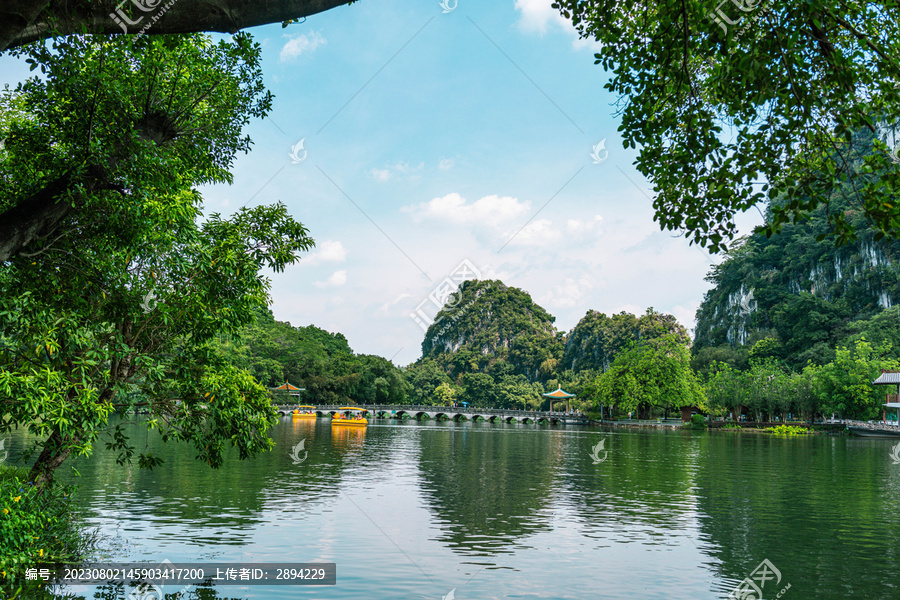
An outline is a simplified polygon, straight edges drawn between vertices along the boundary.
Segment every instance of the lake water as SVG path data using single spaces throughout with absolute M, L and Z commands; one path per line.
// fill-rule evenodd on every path
M 336 586 L 219 586 L 210 597 L 266 599 L 497 599 L 501 598 L 710 600 L 724 598 L 752 573 L 765 599 L 900 599 L 900 466 L 891 459 L 892 440 L 858 438 L 565 427 L 481 423 L 373 421 L 366 430 L 331 426 L 327 420 L 297 423 L 286 417 L 271 432 L 276 449 L 249 462 L 231 458 L 217 472 L 194 460 L 194 451 L 185 445 L 162 444 L 154 432 L 132 425 L 132 444 L 140 451 L 151 450 L 167 461 L 152 472 L 115 464 L 115 454 L 98 447 L 93 456 L 70 461 L 80 475 L 63 466 L 59 478 L 80 484 L 79 502 L 105 539 L 95 558 L 101 562 L 148 561 L 243 563 L 330 562 L 337 564 Z M 126 598 L 131 589 L 70 587 L 83 597 Z M 23 448 L 24 437 L 11 437 L 13 457 Z

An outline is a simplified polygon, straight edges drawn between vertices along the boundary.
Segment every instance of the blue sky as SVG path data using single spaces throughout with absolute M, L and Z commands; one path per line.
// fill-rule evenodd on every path
M 202 188 L 208 211 L 229 214 L 241 207 L 283 201 L 319 244 L 296 265 L 272 277 L 273 310 L 277 319 L 343 332 L 354 351 L 382 355 L 402 366 L 419 358 L 423 332 L 410 315 L 465 259 L 482 274 L 525 290 L 557 319 L 556 327 L 569 331 L 588 310 L 641 313 L 649 306 L 673 314 L 689 328 L 708 284 L 702 279 L 718 258 L 659 228 L 653 220 L 651 185 L 632 167 L 637 151 L 622 148 L 614 104 L 616 98 L 602 88 L 608 77 L 594 62 L 592 44 L 579 39 L 546 0 L 483 2 L 446 0 L 447 13 L 437 0 L 359 1 L 284 28 L 277 24 L 250 30 L 263 47 L 265 82 L 276 98 L 270 116 L 249 126 L 254 150 L 235 161 L 234 184 Z M 16 82 L 28 72 L 5 58 L 0 65 L 4 81 Z M 737 221 L 745 231 L 755 222 L 751 214 Z

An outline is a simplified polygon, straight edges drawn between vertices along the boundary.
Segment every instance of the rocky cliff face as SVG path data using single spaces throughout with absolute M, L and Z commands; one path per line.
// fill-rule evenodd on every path
M 706 279 L 715 285 L 706 295 L 698 311 L 694 347 L 744 344 L 756 333 L 776 329 L 779 311 L 792 302 L 792 298 L 807 293 L 816 298 L 820 305 L 834 308 L 850 321 L 871 316 L 900 302 L 900 242 L 887 240 L 875 241 L 864 228 L 858 241 L 837 248 L 831 241 L 817 241 L 816 237 L 824 228 L 824 215 L 815 215 L 808 222 L 787 227 L 781 234 L 768 239 L 762 235 L 750 236 L 720 264 L 712 269 Z M 793 315 L 803 320 L 805 315 Z

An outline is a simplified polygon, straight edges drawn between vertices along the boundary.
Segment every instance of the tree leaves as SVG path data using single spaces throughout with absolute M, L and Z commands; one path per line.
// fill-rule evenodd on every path
M 234 334 L 254 319 L 256 308 L 268 303 L 269 280 L 260 273 L 265 268 L 281 271 L 314 245 L 305 227 L 290 216 L 282 203 L 241 210 L 227 219 L 215 213 L 202 221 L 202 199 L 193 186 L 210 181 L 228 181 L 231 160 L 250 143 L 240 130 L 251 116 L 263 116 L 271 100 L 262 87 L 258 46 L 241 34 L 231 42 L 213 43 L 203 35 L 141 40 L 132 45 L 120 39 L 67 38 L 21 50 L 47 67 L 47 78 L 29 80 L 17 90 L 24 113 L 13 112 L 14 158 L 0 165 L 0 182 L 8 205 L 55 174 L 71 173 L 68 197 L 78 209 L 68 215 L 59 232 L 35 241 L 25 252 L 0 265 L 0 413 L 6 415 L 2 429 L 19 423 L 46 440 L 32 475 L 48 478 L 71 452 L 86 453 L 104 431 L 113 412 L 149 411 L 153 417 L 146 425 L 163 429 L 165 437 L 193 442 L 200 458 L 212 466 L 221 465 L 223 448 L 234 445 L 243 459 L 271 447 L 266 432 L 274 413 L 267 391 L 248 373 L 216 358 L 208 344 L 219 336 Z M 90 190 L 82 183 L 88 173 L 101 173 L 117 190 Z M 129 461 L 134 451 L 115 433 L 111 444 Z M 159 457 L 139 455 L 140 466 L 155 467 Z
M 582 36 L 601 43 L 595 62 L 612 73 L 606 88 L 618 95 L 624 145 L 642 147 L 635 166 L 656 186 L 655 218 L 664 229 L 682 231 L 687 238 L 716 252 L 726 250 L 736 234 L 735 215 L 760 203 L 778 199 L 782 207 L 765 226 L 769 236 L 817 206 L 827 206 L 834 188 L 845 187 L 866 219 L 884 236 L 897 237 L 900 207 L 896 200 L 900 173 L 883 148 L 871 139 L 878 123 L 900 124 L 900 103 L 895 82 L 900 81 L 900 9 L 893 3 L 846 4 L 831 1 L 801 4 L 769 2 L 763 6 L 672 0 L 650 3 L 574 0 L 559 0 L 553 5 L 574 24 Z M 840 246 L 856 238 L 850 222 L 834 215 L 825 234 Z M 881 185 L 873 184 L 868 175 L 888 172 L 891 177 Z M 856 168 L 864 155 L 865 168 Z

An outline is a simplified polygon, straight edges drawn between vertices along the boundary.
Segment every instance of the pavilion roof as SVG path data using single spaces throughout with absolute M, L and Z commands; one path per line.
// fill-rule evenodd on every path
M 900 384 L 900 372 L 895 372 L 887 371 L 889 372 L 884 372 L 875 380 L 873 382 L 874 385 L 896 385 Z
M 276 391 L 305 391 L 305 388 L 301 388 L 294 386 L 288 382 L 286 382 L 278 387 L 269 388 Z
M 570 394 L 564 391 L 563 391 L 560 386 L 557 390 L 552 392 L 543 394 L 544 397 L 555 398 L 570 398 L 575 397 L 575 394 Z

